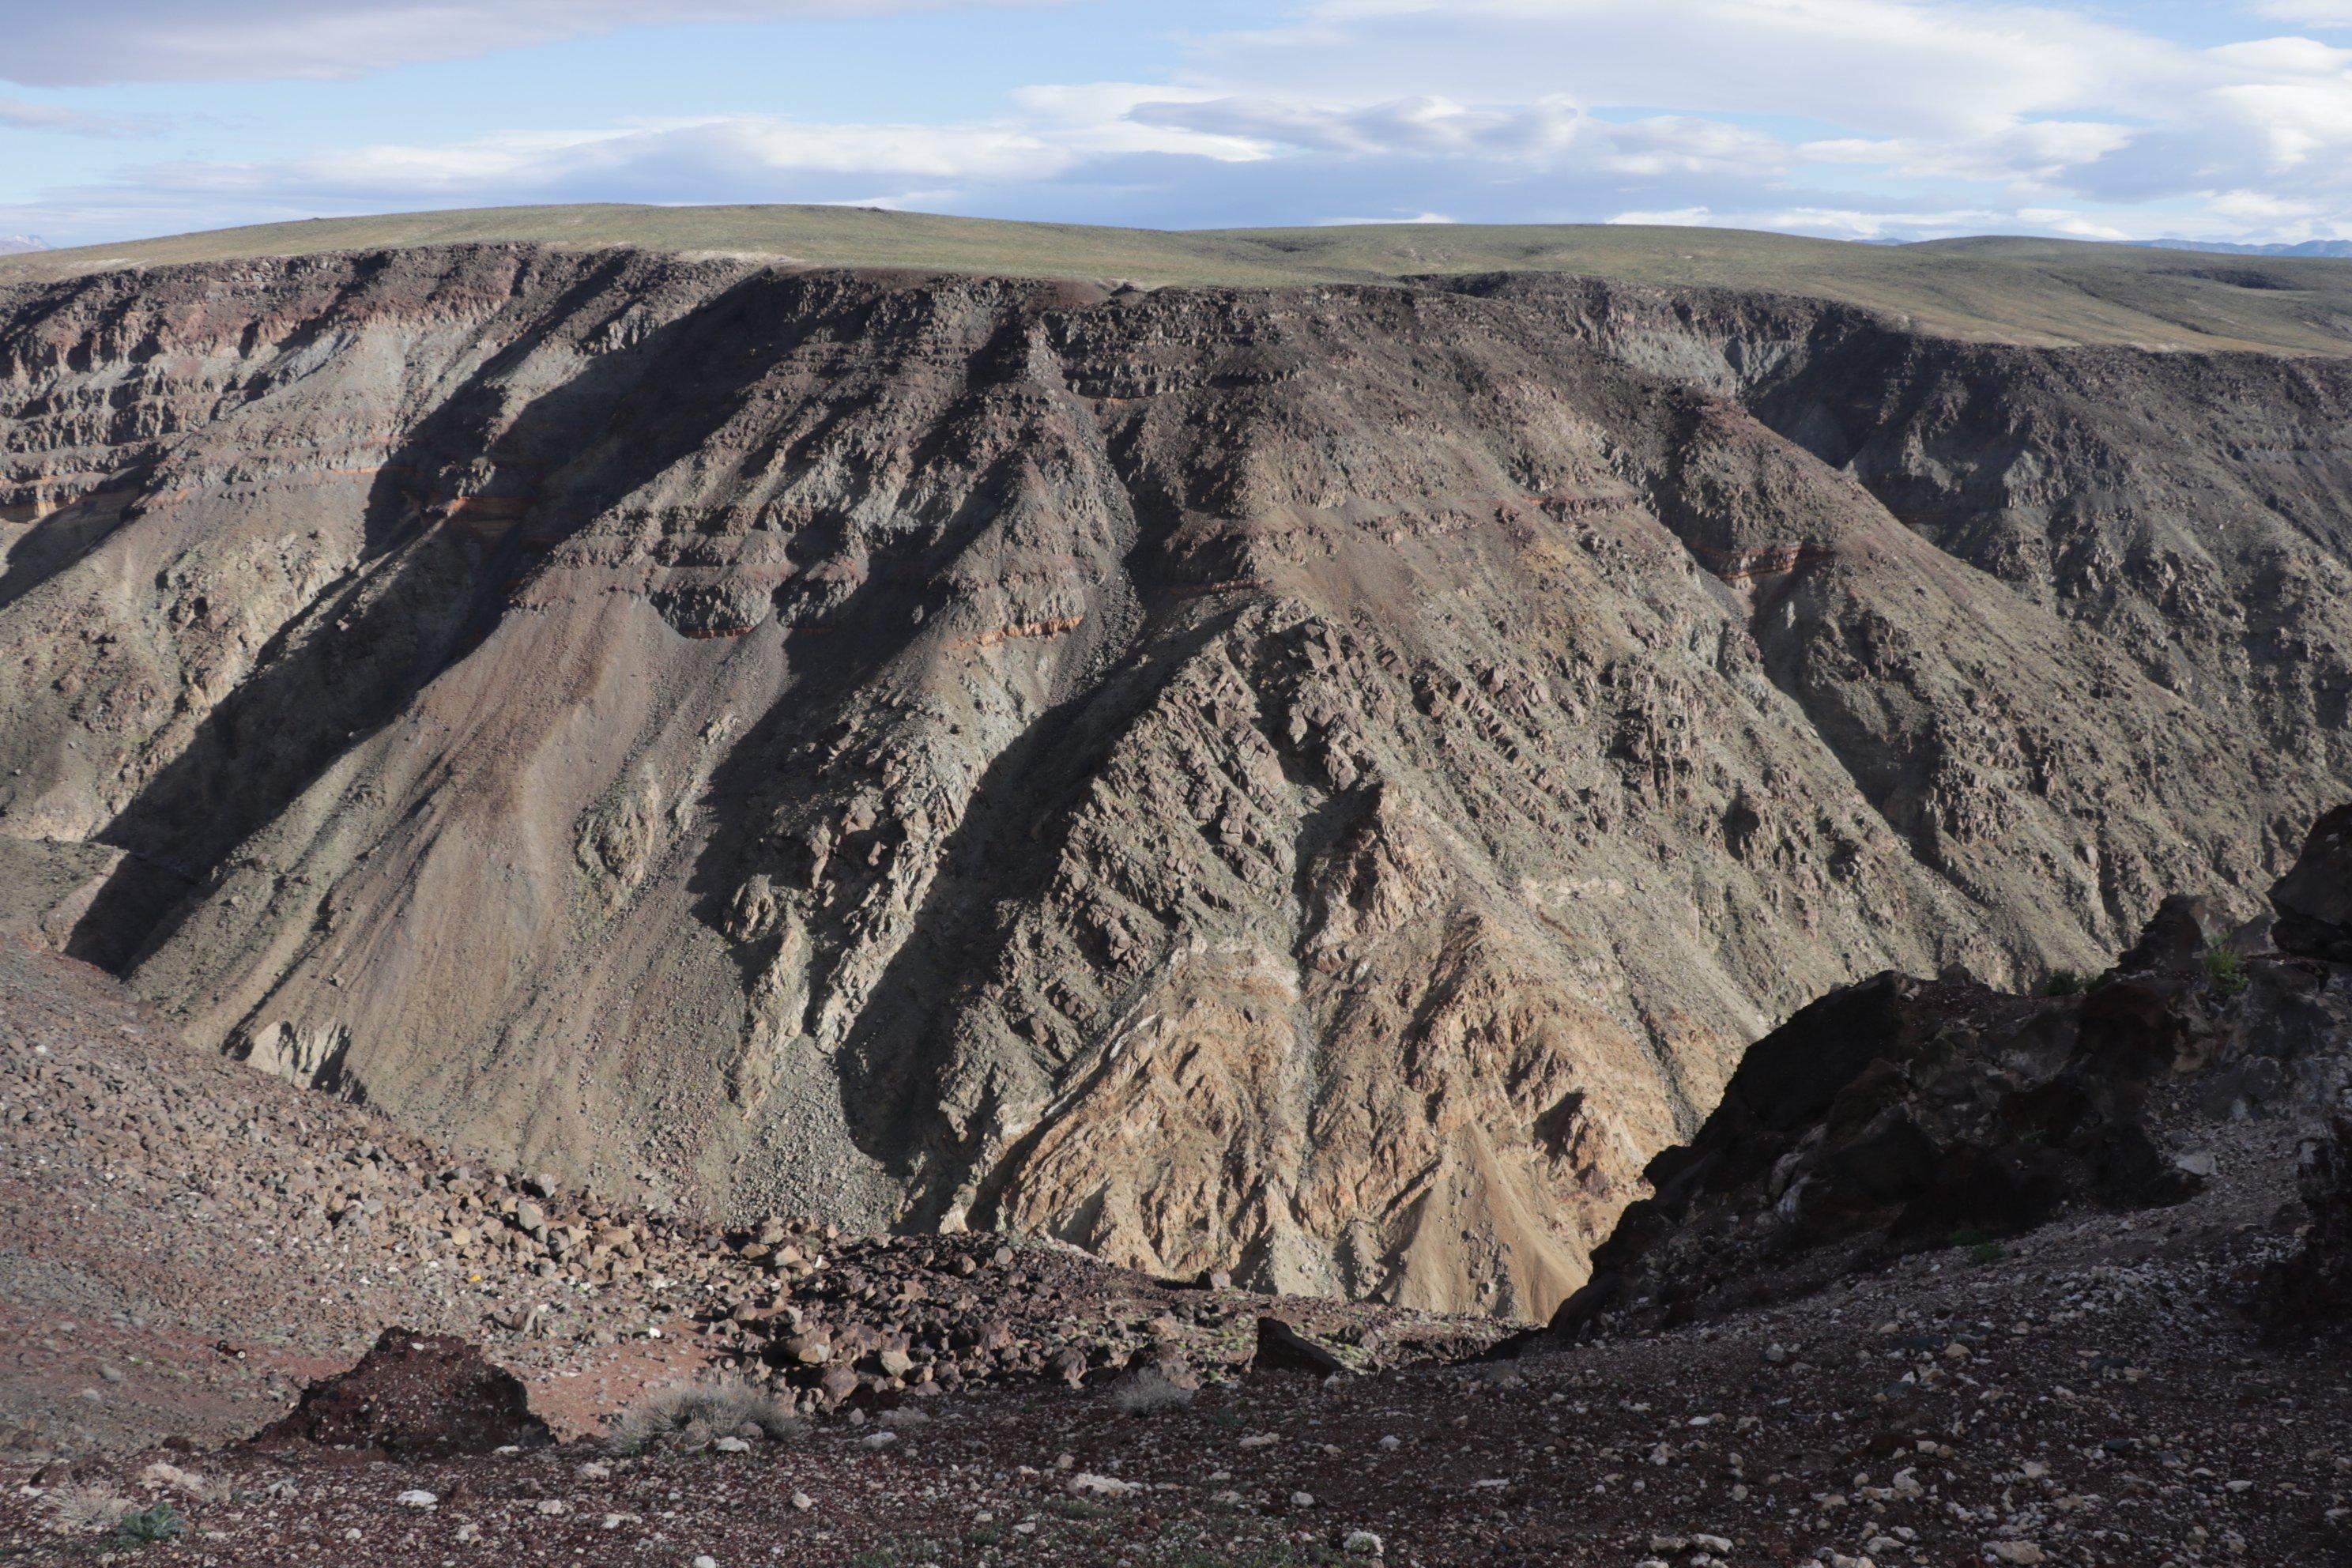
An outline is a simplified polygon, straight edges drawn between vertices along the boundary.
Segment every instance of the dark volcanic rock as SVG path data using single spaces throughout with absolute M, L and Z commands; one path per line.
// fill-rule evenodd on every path
M 2215 935 L 2207 900 L 2177 893 L 2165 899 L 2134 946 L 2118 958 L 2116 967 L 2122 973 L 2195 973 Z
M 1807 1291 L 1908 1250 L 1967 1245 L 1977 1262 L 1999 1258 L 1996 1239 L 2035 1227 L 2072 1203 L 2126 1209 L 2172 1204 L 2195 1194 L 2214 1168 L 2211 1153 L 2167 1152 L 2201 1119 L 2236 1121 L 2335 1105 L 2336 1140 L 2308 1148 L 2303 1187 L 2313 1219 L 2305 1250 L 2266 1276 L 2263 1312 L 2278 1324 L 2305 1321 L 2352 1302 L 2352 1154 L 2347 1154 L 2347 973 L 2327 960 L 2344 949 L 2352 806 L 2322 817 L 2295 868 L 2274 891 L 2289 954 L 2217 963 L 2210 913 L 2200 899 L 2168 897 L 2135 945 L 2084 994 L 2054 997 L 2010 996 L 1969 982 L 1927 982 L 1889 973 L 1828 994 L 1753 1047 L 1695 1139 L 1655 1156 L 1645 1172 L 1655 1195 L 1632 1205 L 1593 1255 L 1594 1277 L 1555 1312 L 1549 1331 L 1574 1336 L 1623 1312 L 1672 1321 Z
M 2143 1121 L 2147 1084 L 2179 1062 L 2195 1037 L 2190 981 L 2163 974 L 2111 978 L 2080 998 L 2016 998 L 1971 984 L 1932 983 L 1889 973 L 1833 992 L 1756 1044 L 1695 1140 L 1660 1154 L 1647 1169 L 1657 1195 L 1633 1205 L 1595 1256 L 1595 1277 L 1555 1314 L 1556 1331 L 1579 1332 L 1602 1312 L 1642 1296 L 1673 1318 L 1762 1288 L 1755 1266 L 1819 1252 L 1823 1269 L 1843 1269 L 1904 1250 L 2023 1232 L 2075 1198 L 2127 1207 L 2170 1204 L 2193 1192 L 2197 1180 L 2165 1160 Z
M 1324 1376 L 1349 1372 L 1346 1363 L 1332 1351 L 1303 1335 L 1277 1318 L 1263 1315 L 1257 1320 L 1256 1348 L 1251 1369 L 1259 1372 L 1297 1372 Z
M 486 1453 L 506 1446 L 534 1446 L 551 1440 L 547 1428 L 530 1411 L 524 1384 L 461 1339 L 388 1328 L 364 1358 L 350 1371 L 321 1381 L 307 1390 L 294 1411 L 257 1436 L 256 1445 L 303 1443 L 330 1447 L 368 1450 L 401 1459 Z
M 2331 1118 L 2328 1136 L 2305 1143 L 2298 1183 L 2310 1219 L 2300 1250 L 2267 1272 L 2258 1305 L 2260 1314 L 2275 1332 L 2292 1332 L 2352 1315 L 2352 1117 L 2340 1112 Z
M 2314 825 L 2296 864 L 2271 889 L 2270 897 L 2278 912 L 2272 937 L 2281 950 L 2338 963 L 2352 963 L 2352 802 L 2329 811 Z

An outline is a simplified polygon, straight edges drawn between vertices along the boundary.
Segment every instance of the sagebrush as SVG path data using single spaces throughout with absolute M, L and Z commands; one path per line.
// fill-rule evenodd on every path
M 1109 1394 L 1112 1405 L 1123 1414 L 1137 1416 L 1152 1415 L 1190 1405 L 1194 1392 L 1177 1384 L 1155 1370 L 1145 1368 L 1120 1381 Z
M 703 1448 L 725 1436 L 782 1440 L 800 1436 L 807 1427 L 774 1394 L 738 1378 L 671 1384 L 653 1390 L 615 1417 L 605 1444 L 616 1455 L 635 1455 L 656 1447 Z
M 69 1484 L 50 1489 L 41 1500 L 56 1527 L 74 1533 L 114 1529 L 121 1520 L 137 1510 L 136 1503 L 101 1486 Z

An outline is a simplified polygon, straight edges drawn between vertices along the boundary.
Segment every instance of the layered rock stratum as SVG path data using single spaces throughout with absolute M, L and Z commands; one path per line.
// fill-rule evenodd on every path
M 1832 985 L 1885 968 L 2018 984 L 2104 962 L 2176 888 L 2246 916 L 2352 777 L 2351 368 L 2339 360 L 1952 343 L 1846 305 L 1516 275 L 1383 287 L 1155 291 L 486 246 L 163 268 L 0 289 L 0 921 L 121 972 L 190 1037 L 510 1163 L 738 1217 L 787 1208 L 863 1228 L 999 1228 L 1051 1235 L 1150 1272 L 1536 1318 L 1575 1288 L 1654 1152 L 1696 1131 L 1750 1041 Z

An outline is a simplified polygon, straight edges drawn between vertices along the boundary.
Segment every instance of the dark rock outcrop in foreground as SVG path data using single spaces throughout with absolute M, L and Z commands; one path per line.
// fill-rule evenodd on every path
M 2352 963 L 2352 802 L 2328 812 L 2314 825 L 2297 862 L 2272 889 L 2270 897 L 2278 912 L 2272 935 L 2281 950 L 2337 963 Z
M 2284 1334 L 2352 1317 L 2352 1116 L 2340 1113 L 2332 1118 L 2326 1136 L 2306 1142 L 2298 1179 L 2301 1198 L 2309 1217 L 2300 1247 L 2265 1274 L 2260 1301 L 2261 1315 L 2274 1331 Z
M 1825 995 L 1750 1048 L 1716 1110 L 1690 1142 L 1661 1152 L 1646 1170 L 1656 1195 L 1633 1205 L 1594 1255 L 1595 1276 L 1554 1314 L 1551 1332 L 1577 1336 L 1620 1311 L 1668 1322 L 1801 1292 L 1914 1250 L 1955 1245 L 1989 1249 L 2077 1203 L 2126 1210 L 2173 1205 L 2193 1194 L 2211 1173 L 2210 1159 L 2174 1146 L 2200 1121 L 2326 1105 L 2344 1086 L 2351 1012 L 2342 969 L 2314 955 L 2335 952 L 2325 917 L 2339 896 L 2347 808 L 2325 816 L 2294 869 L 2279 883 L 2281 952 L 2244 959 L 2210 931 L 2201 901 L 2169 898 L 2120 963 L 2077 994 L 2024 998 L 1977 984 L 1884 974 Z M 2305 1186 L 2315 1221 L 2306 1258 L 2274 1286 L 2278 1311 L 2291 1316 L 2339 1298 L 2352 1277 L 2352 1233 L 2341 1144 L 2318 1145 Z
M 295 1443 L 370 1452 L 395 1458 L 446 1458 L 551 1442 L 549 1430 L 531 1411 L 524 1384 L 463 1340 L 394 1327 L 386 1330 L 355 1367 L 310 1386 L 293 1411 L 256 1436 L 254 1443 L 266 1447 Z

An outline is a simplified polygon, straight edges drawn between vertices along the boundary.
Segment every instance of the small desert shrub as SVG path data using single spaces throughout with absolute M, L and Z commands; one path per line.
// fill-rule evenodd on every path
M 136 1504 L 103 1487 L 68 1483 L 50 1489 L 41 1500 L 57 1528 L 64 1531 L 84 1532 L 112 1529 L 136 1510 Z
M 205 1477 L 163 1461 L 157 1461 L 147 1466 L 141 1473 L 141 1480 L 152 1485 L 168 1487 L 201 1502 L 223 1500 L 227 1495 L 227 1489 Z
M 1967 1255 L 1973 1265 L 1982 1267 L 2000 1261 L 2006 1256 L 2005 1248 L 1998 1242 L 1987 1240 L 1974 1244 L 1968 1247 Z
M 117 1544 L 129 1546 L 141 1546 L 165 1542 L 185 1532 L 185 1523 L 168 1502 L 160 1502 L 146 1509 L 127 1513 L 117 1521 L 115 1531 Z
M 1132 1416 L 1150 1416 L 1189 1406 L 1193 1397 L 1193 1391 L 1177 1385 L 1154 1369 L 1139 1370 L 1115 1385 L 1109 1398 L 1115 1409 Z
M 2042 987 L 2041 994 L 2050 997 L 2064 997 L 2081 994 L 2085 988 L 2084 977 L 2071 968 L 2058 968 L 2050 972 Z
M 615 1418 L 606 1440 L 607 1450 L 618 1456 L 637 1455 L 658 1446 L 698 1450 L 727 1436 L 782 1440 L 800 1436 L 807 1427 L 773 1395 L 751 1383 L 730 1379 L 667 1385 L 651 1391 Z
M 2217 993 L 2224 996 L 2233 996 L 2247 988 L 2248 979 L 2238 954 L 2227 946 L 2216 944 L 2207 949 L 2204 955 L 2204 965 L 2208 980 Z

